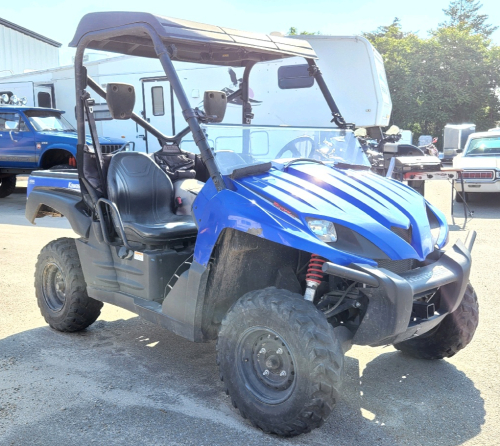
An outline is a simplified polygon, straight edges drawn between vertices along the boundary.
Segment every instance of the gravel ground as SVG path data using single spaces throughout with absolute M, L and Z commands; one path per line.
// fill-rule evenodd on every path
M 383 348 L 354 347 L 347 355 L 343 396 L 325 425 L 309 434 L 290 439 L 267 435 L 251 427 L 233 408 L 218 378 L 214 344 L 193 344 L 139 318 L 127 311 L 105 305 L 98 321 L 86 331 L 74 334 L 62 334 L 47 327 L 37 308 L 33 286 L 33 273 L 37 255 L 44 245 L 55 238 L 75 236 L 65 219 L 48 218 L 37 220 L 37 226 L 31 226 L 24 217 L 25 189 L 19 188 L 16 194 L 0 201 L 0 445 L 187 445 L 396 445 L 500 445 L 500 394 L 499 325 L 493 311 L 498 301 L 500 244 L 499 237 L 500 200 L 498 196 L 487 196 L 470 204 L 476 215 L 466 228 L 479 231 L 473 252 L 474 264 L 471 280 L 477 291 L 481 307 L 480 324 L 474 340 L 467 348 L 449 360 L 429 361 L 411 359 L 389 347 Z M 427 198 L 449 215 L 449 187 L 443 182 L 427 185 Z M 451 226 L 450 242 L 466 236 L 458 226 Z M 457 208 L 456 217 L 463 215 Z

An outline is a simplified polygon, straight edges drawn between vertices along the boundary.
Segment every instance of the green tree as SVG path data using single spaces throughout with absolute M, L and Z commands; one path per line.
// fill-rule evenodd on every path
M 484 14 L 479 14 L 479 10 L 482 8 L 482 4 L 478 1 L 472 0 L 452 0 L 447 9 L 442 10 L 449 19 L 439 25 L 442 28 L 455 27 L 459 29 L 467 29 L 476 34 L 480 34 L 488 38 L 494 31 L 498 29 L 498 26 L 493 26 L 486 23 L 488 19 L 488 15 Z
M 406 33 L 402 31 L 401 26 L 400 19 L 397 17 L 395 17 L 390 25 L 386 26 L 382 26 L 378 27 L 376 31 L 369 33 L 364 33 L 364 37 L 370 40 L 374 40 L 378 38 L 383 38 L 390 37 L 396 39 L 402 39 L 412 33 Z
M 423 42 L 415 33 L 403 32 L 399 19 L 395 18 L 390 25 L 380 27 L 374 32 L 364 34 L 381 54 L 384 59 L 386 74 L 393 104 L 392 119 L 393 123 L 417 133 L 421 131 L 418 120 L 418 115 L 421 101 L 420 94 L 420 84 L 416 80 L 421 69 L 422 57 L 421 57 Z
M 314 32 L 302 31 L 299 32 L 298 28 L 294 27 L 290 27 L 288 33 L 286 34 L 291 36 L 302 35 L 319 35 L 322 34 L 318 31 Z
M 478 14 L 479 4 L 468 0 L 450 2 L 450 23 L 443 24 L 426 39 L 422 39 L 413 33 L 403 31 L 397 18 L 388 26 L 379 27 L 376 31 L 364 34 L 383 56 L 393 104 L 392 122 L 417 134 L 429 134 L 440 136 L 446 124 L 471 122 L 477 125 L 478 131 L 493 127 L 500 118 L 500 102 L 498 94 L 500 83 L 500 48 L 491 44 L 489 37 L 494 28 L 486 23 L 487 16 Z M 458 3 L 466 3 L 469 8 L 466 15 L 465 8 L 454 13 Z
M 472 34 L 466 29 L 451 26 L 439 29 L 427 43 L 427 51 L 428 59 L 433 61 L 434 68 L 422 77 L 422 92 L 426 111 L 421 110 L 420 122 L 425 119 L 423 113 L 428 113 L 432 118 L 432 124 L 430 130 L 435 134 L 441 130 L 447 122 L 460 123 L 469 122 L 476 123 L 479 129 L 484 130 L 495 125 L 496 121 L 500 118 L 500 103 L 495 91 L 500 82 L 500 72 L 494 69 L 496 62 L 495 49 L 489 45 L 489 41 L 480 35 Z

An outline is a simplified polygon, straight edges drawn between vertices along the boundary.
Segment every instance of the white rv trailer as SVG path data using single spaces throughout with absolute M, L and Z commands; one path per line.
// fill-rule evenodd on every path
M 336 102 L 346 121 L 354 123 L 359 127 L 384 127 L 388 125 L 392 106 L 383 63 L 381 56 L 365 38 L 352 36 L 299 36 L 308 40 L 318 55 L 320 68 Z M 298 125 L 316 127 L 331 127 L 331 114 L 313 78 L 308 75 L 306 61 L 300 57 L 291 59 L 260 63 L 253 68 L 250 78 L 251 100 L 255 117 L 251 124 L 260 125 Z M 136 91 L 135 112 L 142 115 L 165 134 L 172 134 L 179 131 L 184 122 L 178 105 L 158 60 L 121 56 L 86 63 L 89 75 L 104 88 L 108 80 L 133 84 Z M 5 93 L 27 98 L 29 106 L 54 107 L 67 112 L 65 116 L 70 122 L 75 123 L 75 102 L 74 73 L 72 65 L 1 78 L 0 83 L 0 94 Z M 224 89 L 228 94 L 238 89 L 244 69 L 189 64 L 174 61 L 178 73 L 194 107 L 202 105 L 204 90 Z M 95 94 L 96 104 L 94 110 L 100 134 L 122 138 L 136 143 L 136 150 L 147 151 L 152 135 L 144 134 L 144 130 L 127 122 L 112 120 L 104 100 Z M 241 123 L 241 107 L 236 103 L 229 103 L 224 123 Z M 269 87 L 270 71 L 277 79 L 273 88 Z M 316 111 L 305 116 L 301 115 L 304 109 Z

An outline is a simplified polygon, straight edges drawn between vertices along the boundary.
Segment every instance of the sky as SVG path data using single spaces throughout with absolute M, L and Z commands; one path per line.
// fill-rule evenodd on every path
M 24 0 L 20 3 L 2 1 L 0 17 L 48 37 L 63 44 L 60 54 L 60 65 L 71 64 L 74 50 L 67 47 L 75 32 L 78 22 L 85 13 L 100 11 L 141 11 L 244 30 L 267 33 L 278 31 L 286 33 L 291 26 L 308 31 L 318 31 L 325 35 L 358 35 L 363 32 L 375 30 L 378 26 L 390 24 L 395 16 L 400 18 L 404 30 L 416 32 L 422 37 L 426 37 L 429 30 L 434 29 L 446 18 L 441 10 L 449 5 L 448 0 L 397 1 L 393 0 L 317 0 L 313 1 L 297 0 L 192 0 L 182 1 L 148 0 L 86 0 L 82 1 L 56 0 L 47 1 L 33 0 Z M 489 23 L 500 26 L 500 0 L 482 0 L 483 7 L 481 13 L 489 15 Z M 491 37 L 496 44 L 500 44 L 500 29 Z

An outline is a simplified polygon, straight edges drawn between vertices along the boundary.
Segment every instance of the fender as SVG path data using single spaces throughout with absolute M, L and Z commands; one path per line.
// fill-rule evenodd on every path
M 76 145 L 66 144 L 67 143 L 55 142 L 57 143 L 50 144 L 45 146 L 39 156 L 39 165 L 42 165 L 42 162 L 45 155 L 52 150 L 64 150 L 68 152 L 74 157 L 76 157 Z
M 66 189 L 43 187 L 35 187 L 28 197 L 26 206 L 25 215 L 28 220 L 33 224 L 36 217 L 42 217 L 48 212 L 55 212 L 59 213 L 67 218 L 73 230 L 81 237 L 88 238 L 91 224 L 91 219 L 84 210 L 80 193 Z

